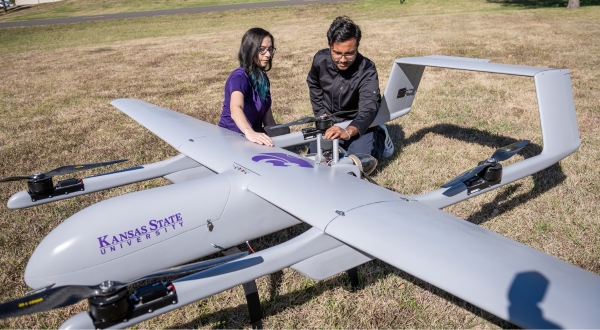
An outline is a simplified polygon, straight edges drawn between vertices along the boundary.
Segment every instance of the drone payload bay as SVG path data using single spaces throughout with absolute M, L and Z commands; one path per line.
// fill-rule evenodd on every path
M 182 154 L 160 162 L 71 181 L 82 185 L 66 194 L 46 182 L 41 191 L 49 197 L 39 198 L 35 189 L 19 192 L 9 199 L 8 208 L 24 208 L 157 177 L 169 179 L 171 185 L 131 193 L 96 203 L 68 218 L 43 239 L 31 257 L 25 271 L 25 283 L 36 290 L 30 295 L 0 305 L 0 318 L 15 317 L 62 307 L 87 299 L 91 310 L 75 315 L 64 323 L 62 328 L 124 328 L 288 267 L 319 281 L 376 258 L 405 271 L 495 315 L 522 327 L 539 328 L 559 327 L 580 328 L 600 328 L 600 276 L 438 210 L 538 172 L 574 152 L 581 145 L 568 70 L 491 63 L 486 60 L 439 56 L 427 56 L 395 60 L 374 127 L 409 113 L 424 70 L 427 66 L 532 77 L 536 87 L 544 147 L 542 153 L 502 168 L 500 163 L 526 147 L 529 141 L 519 141 L 497 150 L 492 156 L 432 192 L 409 197 L 362 180 L 374 164 L 367 156 L 343 157 L 335 141 L 321 141 L 320 134 L 332 123 L 317 118 L 298 120 L 315 123 L 315 128 L 273 137 L 275 148 L 253 144 L 238 134 L 188 116 L 138 100 L 121 98 L 110 103 L 178 150 Z M 289 241 L 249 255 L 244 253 L 188 265 L 186 263 L 302 222 L 308 223 L 313 228 Z M 312 142 L 332 143 L 331 153 L 322 152 L 304 157 L 282 148 Z M 184 276 L 169 282 L 160 281 L 131 293 L 126 288 L 139 279 L 156 278 L 163 274 Z M 345 127 L 349 122 L 334 124 Z

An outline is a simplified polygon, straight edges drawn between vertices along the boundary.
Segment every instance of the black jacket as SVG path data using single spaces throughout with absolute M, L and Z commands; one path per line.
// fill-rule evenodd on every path
M 335 123 L 349 120 L 353 120 L 350 124 L 359 130 L 360 135 L 364 134 L 376 117 L 381 101 L 377 71 L 374 63 L 367 58 L 358 53 L 354 63 L 346 70 L 338 70 L 330 55 L 329 48 L 318 51 L 314 56 L 312 66 L 308 75 L 307 81 L 310 92 L 310 97 L 315 117 L 326 113 L 328 116 L 332 116 Z

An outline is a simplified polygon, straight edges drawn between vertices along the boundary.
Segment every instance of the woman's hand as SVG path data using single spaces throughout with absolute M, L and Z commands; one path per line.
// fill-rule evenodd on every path
M 269 136 L 264 133 L 262 133 L 256 132 L 249 128 L 243 131 L 246 138 L 250 141 L 258 144 L 270 146 L 274 146 L 274 143 Z
M 274 146 L 273 142 L 267 134 L 255 132 L 251 127 L 243 111 L 244 99 L 242 93 L 238 91 L 234 91 L 231 95 L 230 106 L 231 116 L 234 121 L 240 130 L 245 136 L 249 141 L 259 144 L 264 145 L 270 146 Z

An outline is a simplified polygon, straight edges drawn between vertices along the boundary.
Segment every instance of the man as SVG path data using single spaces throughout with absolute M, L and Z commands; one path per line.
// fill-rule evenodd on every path
M 384 125 L 369 128 L 376 117 L 381 101 L 377 71 L 374 63 L 359 53 L 358 49 L 361 37 L 360 28 L 347 15 L 335 19 L 328 30 L 327 35 L 329 47 L 316 53 L 307 80 L 312 105 L 315 116 L 331 116 L 334 123 L 352 120 L 346 129 L 334 126 L 325 132 L 324 138 L 331 139 L 340 139 L 340 146 L 350 154 L 370 154 L 378 160 L 391 156 L 394 148 Z M 315 151 L 315 147 L 311 145 L 311 152 Z

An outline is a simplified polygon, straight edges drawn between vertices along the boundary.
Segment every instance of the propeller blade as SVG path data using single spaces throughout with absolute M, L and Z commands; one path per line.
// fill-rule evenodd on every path
M 120 159 L 122 160 L 117 160 L 90 164 L 72 165 L 63 166 L 52 170 L 44 174 L 47 176 L 55 176 L 68 174 L 93 168 L 105 166 L 122 162 L 127 161 L 127 159 Z
M 271 127 L 275 129 L 278 128 L 288 127 L 296 125 L 304 124 L 317 121 L 318 120 L 314 117 L 305 117 L 300 119 L 284 124 L 282 124 L 273 126 Z
M 281 124 L 270 127 L 274 129 L 288 127 L 296 125 L 304 124 L 317 121 L 317 117 L 305 117 L 285 124 Z M 328 115 L 331 117 L 338 117 L 345 114 L 350 113 L 357 113 L 357 110 L 347 110 L 343 111 L 339 111 L 334 114 Z
M 498 162 L 506 160 L 513 156 L 521 150 L 530 143 L 530 140 L 524 140 L 506 146 L 501 148 L 497 149 L 491 157 L 492 158 L 493 158 Z
M 20 298 L 0 305 L 0 319 L 25 315 L 46 311 L 74 304 L 82 300 L 98 294 L 100 290 L 96 287 L 80 286 L 64 286 L 45 290 L 38 293 Z
M 19 181 L 20 180 L 27 180 L 31 177 L 25 176 L 14 176 L 12 177 L 4 178 L 0 179 L 0 182 Z
M 443 195 L 450 197 L 454 196 L 466 190 L 467 188 L 466 184 L 465 184 L 461 182 L 455 185 L 450 187 L 450 188 L 443 192 Z
M 441 186 L 443 188 L 448 188 L 464 182 L 480 173 L 486 166 L 491 165 L 487 163 L 483 164 L 468 170 L 464 172 L 448 182 Z
M 124 284 L 120 284 L 121 286 L 130 285 L 140 281 L 145 280 L 169 276 L 179 276 L 191 274 L 197 272 L 217 266 L 246 256 L 249 252 L 241 252 L 235 254 L 208 260 L 180 266 L 171 268 L 164 270 L 158 271 Z

